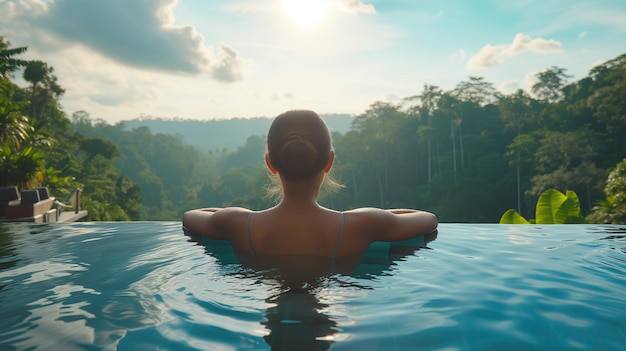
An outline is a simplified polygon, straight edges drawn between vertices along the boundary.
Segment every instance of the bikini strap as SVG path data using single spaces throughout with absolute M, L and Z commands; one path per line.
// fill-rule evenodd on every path
M 251 211 L 247 217 L 246 224 L 246 234 L 250 250 L 251 253 L 254 257 L 255 253 L 252 244 L 250 233 L 250 223 L 251 217 L 253 212 Z
M 340 213 L 341 217 L 341 225 L 338 240 L 334 251 L 332 256 L 333 260 L 335 258 L 339 248 L 342 239 L 344 228 L 344 213 L 342 212 Z

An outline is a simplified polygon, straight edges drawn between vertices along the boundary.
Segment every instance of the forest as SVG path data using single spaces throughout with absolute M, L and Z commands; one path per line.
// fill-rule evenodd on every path
M 570 190 L 578 194 L 582 211 L 590 223 L 626 223 L 626 57 L 625 53 L 591 69 L 586 77 L 574 81 L 565 68 L 553 66 L 539 73 L 531 90 L 503 94 L 483 78 L 471 76 L 450 91 L 426 84 L 398 103 L 374 101 L 365 112 L 353 117 L 349 131 L 332 133 L 337 159 L 331 176 L 343 187 L 322 194 L 321 204 L 340 210 L 364 206 L 423 209 L 436 213 L 441 222 L 466 222 L 497 223 L 504 211 L 511 209 L 532 218 L 538 196 L 547 189 Z M 244 144 L 235 149 L 219 148 L 204 150 L 188 144 L 180 134 L 154 133 L 146 126 L 128 128 L 123 121 L 112 126 L 103 120 L 93 120 L 87 111 L 77 111 L 69 115 L 59 105 L 65 90 L 58 84 L 53 68 L 40 60 L 28 61 L 20 59 L 27 47 L 14 48 L 6 38 L 0 36 L 0 186 L 16 185 L 21 189 L 47 185 L 53 195 L 61 198 L 77 187 L 83 189 L 83 208 L 89 210 L 90 221 L 155 220 L 179 221 L 184 211 L 197 207 L 240 206 L 259 210 L 275 203 L 267 194 L 268 175 L 263 162 L 265 147 L 264 131 L 248 136 Z M 28 86 L 20 87 L 14 82 L 15 74 L 21 74 Z

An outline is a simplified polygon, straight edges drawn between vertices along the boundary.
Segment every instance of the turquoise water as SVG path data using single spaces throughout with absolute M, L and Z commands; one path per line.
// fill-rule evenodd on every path
M 555 225 L 551 226 L 440 224 L 438 238 L 425 248 L 401 254 L 376 253 L 368 256 L 360 265 L 339 273 L 329 270 L 294 283 L 280 271 L 239 264 L 230 254 L 188 241 L 178 222 L 128 222 L 124 223 L 80 223 L 44 225 L 21 223 L 0 223 L 0 350 L 265 350 L 269 349 L 396 350 L 623 350 L 626 343 L 626 226 Z

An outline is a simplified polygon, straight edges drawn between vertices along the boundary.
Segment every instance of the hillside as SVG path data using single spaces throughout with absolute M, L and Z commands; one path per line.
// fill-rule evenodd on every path
M 232 151 L 245 144 L 249 136 L 256 135 L 265 135 L 273 119 L 262 117 L 248 119 L 238 118 L 223 120 L 209 120 L 203 121 L 195 120 L 149 118 L 136 119 L 123 122 L 125 129 L 130 130 L 144 126 L 148 127 L 153 134 L 177 134 L 181 136 L 184 143 L 195 147 L 200 150 L 212 150 L 225 148 Z M 323 116 L 332 132 L 344 133 L 349 130 L 353 119 L 352 115 L 340 114 L 328 114 Z

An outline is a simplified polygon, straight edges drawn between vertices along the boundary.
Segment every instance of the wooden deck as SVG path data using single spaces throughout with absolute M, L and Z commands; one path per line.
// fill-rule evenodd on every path
M 59 201 L 49 195 L 47 187 L 23 190 L 20 196 L 16 186 L 10 186 L 8 187 L 0 187 L 0 222 L 25 222 L 44 223 L 67 222 L 75 222 L 85 218 L 88 214 L 88 210 L 80 210 L 80 197 L 81 189 L 76 187 L 64 203 Z
M 58 222 L 75 222 L 80 220 L 88 215 L 88 211 L 86 210 L 81 210 L 77 213 L 73 211 L 67 211 L 61 212 L 59 218 L 58 217 Z

